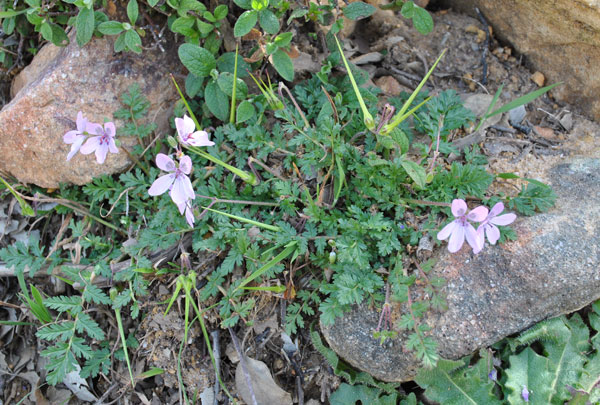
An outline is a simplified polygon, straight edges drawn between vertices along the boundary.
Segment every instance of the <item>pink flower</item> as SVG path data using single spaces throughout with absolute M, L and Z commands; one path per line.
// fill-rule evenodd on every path
M 189 199 L 185 203 L 177 204 L 180 214 L 185 215 L 186 220 L 189 225 L 189 226 L 193 228 L 195 222 L 195 218 L 193 212 L 193 208 Z
M 493 207 L 487 216 L 477 229 L 478 238 L 480 239 L 480 245 L 483 247 L 485 237 L 484 236 L 484 232 L 490 244 L 494 245 L 500 237 L 500 232 L 496 225 L 504 226 L 513 223 L 517 216 L 513 213 L 510 213 L 498 216 L 504 209 L 503 202 L 499 202 L 493 206 Z
M 71 148 L 66 160 L 68 161 L 79 151 L 89 132 L 90 123 L 88 123 L 87 119 L 83 117 L 82 111 L 79 111 L 77 117 L 76 124 L 78 129 L 69 131 L 63 136 L 63 141 L 67 144 L 71 144 Z
M 180 139 L 183 144 L 187 145 L 200 147 L 201 146 L 212 146 L 216 144 L 207 138 L 209 136 L 207 132 L 202 130 L 200 131 L 196 131 L 195 123 L 191 118 L 186 115 L 184 115 L 183 119 L 179 118 L 175 118 L 175 123 L 178 133 Z
M 116 134 L 116 129 L 114 123 L 110 122 L 106 122 L 104 126 L 94 123 L 90 123 L 88 126 L 88 133 L 98 136 L 93 136 L 86 141 L 80 149 L 81 153 L 86 155 L 94 152 L 98 163 L 102 164 L 105 160 L 109 150 L 112 153 L 118 153 L 114 138 Z
M 195 199 L 195 193 L 188 175 L 191 171 L 192 167 L 191 157 L 185 155 L 181 155 L 178 167 L 170 157 L 160 152 L 156 158 L 156 164 L 162 171 L 171 172 L 156 179 L 148 191 L 149 195 L 154 196 L 161 195 L 170 189 L 170 196 L 174 203 L 178 205 L 185 204 L 191 199 Z
M 477 235 L 477 232 L 473 226 L 468 220 L 479 222 L 483 221 L 486 217 L 488 213 L 488 209 L 484 206 L 480 206 L 467 213 L 468 208 L 466 202 L 461 199 L 454 199 L 451 206 L 452 213 L 456 219 L 444 227 L 437 235 L 437 240 L 444 240 L 450 237 L 448 244 L 448 250 L 452 253 L 459 251 L 466 239 L 469 244 L 473 249 L 474 253 L 478 253 L 482 249 L 483 245 Z

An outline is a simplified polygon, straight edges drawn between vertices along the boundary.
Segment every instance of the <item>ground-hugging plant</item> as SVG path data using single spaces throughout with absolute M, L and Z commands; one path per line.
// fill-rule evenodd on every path
M 336 38 L 330 37 L 331 52 L 320 73 L 289 90 L 282 82 L 274 89 L 269 78 L 253 76 L 262 94 L 251 95 L 243 78 L 259 61 L 247 63 L 232 52 L 219 55 L 220 39 L 213 35 L 229 12 L 220 5 L 210 12 L 199 1 L 147 2 L 174 14 L 170 24 L 189 40 L 178 49 L 181 61 L 190 71 L 176 109 L 172 137 L 159 137 L 145 121 L 149 106 L 137 87 L 122 96 L 124 108 L 114 113 L 125 125 L 88 123 L 85 111 L 79 112 L 75 128 L 64 135 L 70 150 L 65 159 L 70 160 L 94 152 L 99 165 L 113 153 L 128 153 L 135 165 L 120 176 L 102 176 L 80 189 L 60 186 L 56 213 L 84 215 L 84 219 L 71 219 L 65 227 L 75 245 L 70 253 L 78 271 L 65 269 L 67 281 L 84 287 L 83 292 L 59 297 L 44 297 L 38 292 L 26 301 L 44 323 L 55 322 L 40 329 L 40 339 L 59 338 L 43 353 L 50 358 L 51 383 L 57 383 L 81 363 L 86 374 L 107 373 L 111 358 L 87 310 L 90 305 L 110 305 L 118 319 L 129 314 L 135 319 L 140 315 L 139 299 L 147 293 L 147 276 L 175 273 L 186 290 L 186 332 L 193 322 L 201 322 L 203 311 L 213 311 L 224 328 L 250 322 L 258 293 L 290 301 L 283 322 L 288 333 L 295 334 L 318 309 L 321 322 L 327 325 L 361 302 L 381 309 L 381 320 L 374 337 L 381 340 L 397 337 L 397 330 L 408 330 L 406 345 L 427 367 L 434 367 L 439 358 L 427 326 L 419 321 L 429 310 L 444 310 L 443 281 L 430 275 L 434 263 L 417 260 L 413 252 L 423 238 L 449 239 L 448 250 L 458 252 L 466 239 L 475 254 L 484 248 L 486 236 L 490 244 L 516 236 L 506 227 L 516 215 L 503 212 L 504 206 L 525 215 L 548 209 L 554 201 L 551 189 L 534 180 L 516 196 L 494 196 L 487 192 L 495 177 L 485 171 L 486 160 L 475 147 L 465 150 L 464 159 L 445 164 L 449 153 L 460 154 L 447 139 L 476 119 L 453 90 L 430 96 L 421 90 L 442 54 L 413 93 L 400 96 L 377 112 L 377 90 L 362 88 L 368 76 L 346 61 Z M 289 4 L 268 2 L 235 3 L 246 10 L 235 25 L 239 34 L 261 27 L 256 46 L 284 79 L 294 75 L 286 67 L 291 38 L 279 22 Z M 222 259 L 198 291 L 188 282 L 196 277 L 190 266 L 153 268 L 152 254 L 183 243 L 196 254 L 217 253 Z M 31 258 L 44 256 L 39 244 L 0 250 L 0 257 L 18 269 L 24 295 L 28 291 L 23 274 L 26 263 L 33 274 L 46 265 L 67 261 L 53 249 L 45 260 Z M 137 2 L 129 0 L 127 10 L 129 23 L 101 22 L 99 32 L 117 25 L 125 45 L 135 51 L 140 18 Z M 290 17 L 318 20 L 334 8 L 310 5 L 305 14 L 292 10 Z M 371 13 L 373 8 L 357 1 L 343 8 L 343 15 L 357 18 Z M 120 147 L 118 138 L 123 135 L 136 137 L 138 143 L 131 151 Z M 114 284 L 110 297 L 92 282 L 100 276 Z M 403 312 L 397 325 L 390 322 L 392 302 L 400 302 Z M 120 332 L 121 358 L 130 361 L 126 351 L 135 345 Z M 365 399 L 379 394 L 358 389 L 353 395 Z M 332 66 L 346 66 L 347 75 L 332 75 Z M 114 274 L 109 263 L 115 259 L 125 264 Z M 74 2 L 79 7 L 93 9 L 93 2 Z M 440 218 L 451 213 L 456 217 L 445 225 Z M 100 340 L 93 351 L 85 338 Z M 205 308 L 195 305 L 191 295 L 199 297 Z M 502 111 L 491 105 L 486 117 Z M 515 177 L 506 173 L 497 175 L 498 180 Z M 354 388 L 344 388 L 339 397 L 351 393 Z M 188 317 L 191 304 L 198 318 Z M 517 99 L 513 107 L 532 97 Z M 54 319 L 48 309 L 60 311 Z

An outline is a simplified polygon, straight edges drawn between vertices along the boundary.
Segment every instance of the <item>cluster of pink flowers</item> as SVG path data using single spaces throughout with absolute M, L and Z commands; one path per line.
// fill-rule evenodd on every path
M 490 244 L 494 245 L 500 237 L 500 232 L 497 225 L 503 226 L 511 224 L 517 218 L 514 213 L 499 215 L 505 208 L 502 202 L 496 203 L 490 212 L 486 206 L 478 206 L 469 212 L 466 202 L 461 199 L 454 199 L 451 205 L 451 210 L 455 219 L 444 227 L 437 235 L 437 240 L 445 240 L 449 238 L 448 245 L 448 250 L 452 253 L 459 251 L 466 240 L 476 254 L 480 252 L 484 246 L 486 235 Z M 468 221 L 478 222 L 480 223 L 477 229 Z
M 188 224 L 193 227 L 195 220 L 192 203 L 195 198 L 195 193 L 188 175 L 192 172 L 192 163 L 191 158 L 179 150 L 176 154 L 178 161 L 177 165 L 172 158 L 160 152 L 156 158 L 156 165 L 162 170 L 168 173 L 156 179 L 148 191 L 149 195 L 154 196 L 160 195 L 168 191 L 171 198 L 178 208 L 181 214 L 184 215 Z M 200 146 L 213 146 L 215 142 L 209 141 L 207 131 L 197 131 L 193 120 L 185 114 L 183 118 L 175 118 L 175 123 L 180 141 L 183 145 L 199 147 Z
M 64 142 L 71 145 L 71 149 L 67 157 L 68 162 L 78 151 L 85 155 L 95 152 L 96 160 L 100 165 L 104 162 L 109 151 L 112 153 L 118 153 L 118 149 L 115 142 L 114 138 L 116 134 L 116 129 L 113 122 L 107 122 L 102 125 L 97 123 L 92 123 L 83 117 L 83 113 L 79 111 L 76 122 L 77 129 L 69 131 L 63 137 Z

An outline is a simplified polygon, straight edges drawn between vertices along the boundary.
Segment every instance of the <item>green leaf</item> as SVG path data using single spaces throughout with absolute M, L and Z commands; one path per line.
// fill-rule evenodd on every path
M 413 14 L 412 18 L 414 26 L 417 30 L 421 34 L 425 35 L 433 31 L 434 24 L 431 16 L 428 11 L 420 7 L 415 5 L 413 10 Z
M 401 154 L 403 154 L 407 153 L 410 145 L 409 142 L 408 138 L 404 132 L 397 127 L 393 129 L 392 130 L 389 135 L 394 141 L 398 146 L 400 148 Z
M 227 5 L 222 4 L 218 6 L 217 6 L 214 11 L 213 14 L 216 20 L 220 20 L 225 19 L 228 13 L 228 9 Z
M 240 15 L 234 26 L 234 37 L 241 37 L 249 33 L 256 24 L 258 17 L 258 12 L 254 10 L 248 10 Z
M 217 68 L 219 72 L 223 72 L 234 73 L 235 67 L 235 52 L 229 52 L 223 54 L 218 58 L 217 63 Z M 239 78 L 248 76 L 248 72 L 250 69 L 250 65 L 246 62 L 239 56 L 237 63 L 237 77 Z
M 559 82 L 542 88 L 520 97 L 506 104 L 494 111 L 487 115 L 486 114 L 486 119 L 497 114 L 507 112 L 515 108 L 528 103 L 532 101 L 536 98 L 542 95 L 553 88 L 561 84 L 563 84 Z
M 152 369 L 146 371 L 139 375 L 139 377 L 143 379 L 152 377 L 158 375 L 164 374 L 164 370 L 160 368 L 154 367 L 150 368 Z
M 119 22 L 115 21 L 109 21 L 101 23 L 98 27 L 98 29 L 102 34 L 107 35 L 117 35 L 124 31 L 123 24 Z
M 402 16 L 408 19 L 412 19 L 413 18 L 415 6 L 412 0 L 410 0 L 405 2 L 402 6 L 400 11 L 401 11 Z
M 127 30 L 124 34 L 124 40 L 127 47 L 132 51 L 136 53 L 140 53 L 142 52 L 141 43 L 142 45 L 141 39 L 138 33 L 134 30 Z
M 251 0 L 251 6 L 253 10 L 259 11 L 263 10 L 267 8 L 269 4 L 269 0 Z
M 281 47 L 287 47 L 290 43 L 293 37 L 293 33 L 291 32 L 285 32 L 276 36 L 273 42 L 276 46 Z
M 226 94 L 222 92 L 217 83 L 213 80 L 210 80 L 205 89 L 205 102 L 210 112 L 221 121 L 226 122 L 229 117 L 229 100 Z
M 425 395 L 429 400 L 446 405 L 494 405 L 503 403 L 493 394 L 494 382 L 488 378 L 488 365 L 492 363 L 489 352 L 481 350 L 480 354 L 481 358 L 475 365 L 469 366 L 470 356 L 457 361 L 440 359 L 434 369 L 421 368 L 415 380 L 425 391 Z
M 213 24 L 204 22 L 200 20 L 196 19 L 196 24 L 200 33 L 203 37 L 209 35 L 215 28 Z
M 308 14 L 309 10 L 305 8 L 298 8 L 291 12 L 289 19 L 288 17 L 287 24 L 289 25 L 294 19 L 302 17 Z
M 364 385 L 360 384 L 354 385 L 343 383 L 339 387 L 329 398 L 329 403 L 332 405 L 353 405 L 359 402 L 362 404 L 395 405 L 397 404 L 398 393 L 394 393 L 389 395 L 382 395 L 382 390 Z
M 85 289 L 83 293 L 83 299 L 87 301 L 91 301 L 100 304 L 110 305 L 112 302 L 108 296 L 97 286 L 93 284 L 88 284 Z
M 95 21 L 94 10 L 86 8 L 82 8 L 79 13 L 77 17 L 75 22 L 76 34 L 76 38 L 77 44 L 81 47 L 90 41 L 92 37 L 95 27 Z
M 30 10 L 28 9 L 25 9 L 21 10 L 16 10 L 0 11 L 0 19 L 9 18 L 14 17 L 21 14 L 25 13 Z
M 158 4 L 159 0 L 148 0 L 148 5 L 149 3 L 150 7 L 154 7 Z
M 69 297 L 63 296 L 59 296 L 55 297 L 50 297 L 45 300 L 45 304 L 50 308 L 56 310 L 60 312 L 69 312 L 74 315 L 81 312 L 83 303 L 81 297 L 82 296 L 73 296 Z
M 274 67 L 281 76 L 283 78 L 288 81 L 293 81 L 294 77 L 294 68 L 293 63 L 291 59 L 288 54 L 281 49 L 279 49 L 271 55 L 272 63 Z
M 369 4 L 359 1 L 348 4 L 343 10 L 343 15 L 352 20 L 356 20 L 368 17 L 372 15 L 376 11 L 375 7 Z
M 205 49 L 197 45 L 191 44 L 182 44 L 178 51 L 179 57 L 183 64 L 191 73 L 200 78 L 202 78 L 210 75 L 211 71 L 216 68 L 216 61 L 212 53 Z
M 401 163 L 402 167 L 406 170 L 407 173 L 411 178 L 419 187 L 424 188 L 426 185 L 426 173 L 424 168 L 411 160 L 403 159 Z
M 66 33 L 62 27 L 57 24 L 51 24 L 52 36 L 52 43 L 57 46 L 62 47 L 63 47 L 69 44 L 69 39 Z
M 252 5 L 251 0 L 234 0 L 234 3 L 244 10 L 248 10 L 252 8 Z
M 196 17 L 187 16 L 177 18 L 172 24 L 171 29 L 173 32 L 181 34 L 188 37 L 193 37 L 194 35 L 198 35 L 194 28 L 196 21 Z
M 247 100 L 244 100 L 238 105 L 236 113 L 236 123 L 240 123 L 244 122 L 253 117 L 256 113 L 255 108 L 253 104 Z
M 536 354 L 529 346 L 518 355 L 509 356 L 510 367 L 504 371 L 508 377 L 504 385 L 509 389 L 508 402 L 512 404 L 519 404 L 524 403 L 521 393 L 525 386 L 530 393 L 530 402 L 533 404 L 551 404 L 550 399 L 552 395 L 550 384 L 552 380 L 551 367 L 549 363 L 549 359 Z
M 104 333 L 97 323 L 86 313 L 80 313 L 77 318 L 76 326 L 76 330 L 80 333 L 85 332 L 92 338 L 98 340 L 104 340 Z
M 44 39 L 51 42 L 52 40 L 52 28 L 49 22 L 45 21 L 46 22 L 43 22 L 40 28 L 40 33 Z
M 135 24 L 138 18 L 139 12 L 137 1 L 138 0 L 129 0 L 127 7 L 127 15 L 129 20 L 132 25 L 136 25 Z
M 189 98 L 193 98 L 200 93 L 203 89 L 204 80 L 203 78 L 199 78 L 191 73 L 189 73 L 186 78 L 185 85 L 185 90 Z
M 217 79 L 217 83 L 222 92 L 231 97 L 233 89 L 233 80 L 234 78 L 232 73 L 224 72 L 225 73 L 220 73 Z M 237 79 L 236 91 L 237 97 L 244 98 L 248 95 L 248 89 L 246 83 L 240 79 Z
M 50 341 L 58 340 L 61 341 L 67 340 L 73 336 L 74 332 L 75 323 L 72 321 L 66 321 L 56 324 L 50 324 L 41 328 L 36 332 L 36 336 L 42 339 Z
M 271 10 L 265 9 L 258 12 L 258 20 L 261 27 L 268 33 L 274 35 L 279 31 L 280 27 L 279 20 Z
M 22 215 L 27 216 L 35 216 L 35 213 L 31 206 L 21 197 L 9 183 L 4 180 L 4 178 L 0 177 L 0 182 L 4 184 L 4 185 L 11 193 L 16 199 L 18 202 L 22 211 Z

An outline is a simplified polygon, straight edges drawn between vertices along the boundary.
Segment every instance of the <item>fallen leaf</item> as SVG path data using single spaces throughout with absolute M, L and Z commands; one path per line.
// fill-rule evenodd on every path
M 257 404 L 262 405 L 292 405 L 292 399 L 290 394 L 279 387 L 274 381 L 266 364 L 248 357 L 244 357 L 245 361 L 246 367 L 253 390 Z M 240 362 L 236 369 L 235 381 L 237 390 L 244 401 L 248 404 L 253 403 L 245 374 L 242 368 L 242 363 Z

